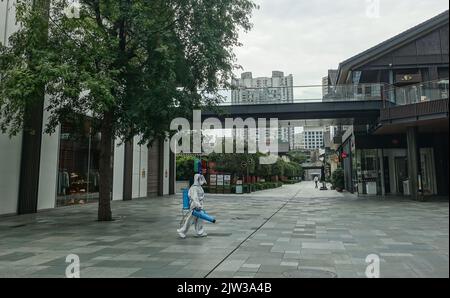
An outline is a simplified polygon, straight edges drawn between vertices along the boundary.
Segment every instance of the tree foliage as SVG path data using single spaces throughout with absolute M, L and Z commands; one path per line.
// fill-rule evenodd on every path
M 194 163 L 197 158 L 193 156 L 187 155 L 181 155 L 176 157 L 176 176 L 178 181 L 190 180 L 193 177 L 194 173 Z
M 341 190 L 345 188 L 344 172 L 342 168 L 340 167 L 333 172 L 331 179 L 331 181 L 334 187 L 337 188 L 341 189 Z
M 290 151 L 288 154 L 288 156 L 291 161 L 296 163 L 301 164 L 307 161 L 308 157 L 303 152 L 295 150 L 296 151 Z
M 236 67 L 233 49 L 240 44 L 237 33 L 251 29 L 250 17 L 255 4 L 250 0 L 81 0 L 80 18 L 70 18 L 64 13 L 67 0 L 52 0 L 50 5 L 31 5 L 29 1 L 17 2 L 17 19 L 21 26 L 9 39 L 9 45 L 0 45 L 0 131 L 15 135 L 21 131 L 26 110 L 32 100 L 43 100 L 33 95 L 40 92 L 43 87 L 47 96 L 46 109 L 51 116 L 45 131 L 52 132 L 69 115 L 92 115 L 101 122 L 102 146 L 100 173 L 100 195 L 99 220 L 111 220 L 109 208 L 111 176 L 110 172 L 112 140 L 117 137 L 127 141 L 136 135 L 142 135 L 142 143 L 165 137 L 172 119 L 179 116 L 190 118 L 193 109 L 203 105 L 214 105 L 220 97 L 217 89 L 228 85 L 232 70 Z M 51 0 L 37 0 L 32 3 L 47 3 Z M 42 38 L 43 32 L 48 36 Z
M 51 131 L 70 113 L 84 114 L 91 113 L 101 118 L 105 112 L 112 112 L 113 136 L 130 137 L 141 133 L 147 141 L 165 135 L 169 122 L 177 115 L 190 116 L 193 108 L 209 103 L 219 97 L 201 96 L 207 94 L 214 94 L 218 88 L 227 84 L 234 66 L 233 48 L 239 45 L 238 30 L 251 28 L 249 17 L 255 5 L 249 0 L 156 0 L 152 1 L 138 0 L 100 0 L 82 1 L 80 18 L 68 18 L 64 13 L 66 1 L 56 0 L 52 2 L 48 27 L 48 41 L 44 48 L 36 43 L 41 42 L 37 37 L 46 27 L 45 13 L 23 1 L 18 3 L 17 18 L 23 27 L 10 38 L 10 46 L 0 48 L 1 89 L 0 98 L 2 131 L 14 134 L 21 130 L 24 107 L 30 93 L 38 86 L 46 85 L 46 94 L 50 95 L 47 109 L 51 114 L 51 121 L 46 130 Z M 28 63 L 28 56 L 35 56 L 34 65 Z

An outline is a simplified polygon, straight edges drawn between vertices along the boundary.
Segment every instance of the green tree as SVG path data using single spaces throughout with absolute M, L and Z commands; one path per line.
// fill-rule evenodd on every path
M 252 176 L 255 172 L 256 164 L 254 154 L 242 153 L 235 153 L 227 154 L 223 153 L 221 154 L 213 153 L 208 156 L 208 160 L 216 163 L 216 170 L 221 172 L 228 173 L 236 175 L 247 175 L 247 168 L 248 166 L 248 173 Z M 243 167 L 244 163 L 246 166 Z
M 296 151 L 291 151 L 287 154 L 292 163 L 293 162 L 300 164 L 301 164 L 307 161 L 307 157 L 303 152 L 295 150 Z
M 24 120 L 32 115 L 34 103 L 43 101 L 44 94 L 48 94 L 49 102 L 46 108 L 50 115 L 50 122 L 45 130 L 51 133 L 66 116 L 91 113 L 101 124 L 99 129 L 101 133 L 100 190 L 98 219 L 102 221 L 112 220 L 110 199 L 112 144 L 116 136 L 125 141 L 136 135 L 143 135 L 143 143 L 166 137 L 170 122 L 176 116 L 190 117 L 193 108 L 217 103 L 219 88 L 227 86 L 235 63 L 234 47 L 239 46 L 238 34 L 240 30 L 246 31 L 251 28 L 250 17 L 255 5 L 251 0 L 81 0 L 80 18 L 69 18 L 64 13 L 67 1 L 61 0 L 45 0 L 35 0 L 31 6 L 29 1 L 17 2 L 17 19 L 22 27 L 9 38 L 9 45 L 0 45 L 0 129 L 14 136 L 24 128 Z
M 276 163 L 272 165 L 272 174 L 277 176 L 281 177 L 285 175 L 285 171 L 286 165 L 287 163 L 281 158 L 279 158 Z
M 256 166 L 256 174 L 257 172 L 259 176 L 263 177 L 268 178 L 271 176 L 272 176 L 273 170 L 272 172 L 273 165 L 269 164 L 261 164 L 258 162 Z M 259 156 L 258 154 L 257 156 Z
M 195 173 L 194 172 L 194 162 L 197 158 L 193 156 L 186 156 L 180 155 L 182 156 L 177 156 L 176 163 L 176 172 L 177 180 L 182 181 L 191 179 Z
M 345 187 L 344 172 L 342 168 L 340 167 L 333 172 L 331 179 L 331 181 L 334 187 L 343 190 Z

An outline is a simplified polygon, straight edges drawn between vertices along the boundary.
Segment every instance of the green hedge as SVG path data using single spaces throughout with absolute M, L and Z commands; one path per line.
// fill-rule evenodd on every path
M 243 188 L 243 194 L 248 193 L 248 189 L 250 189 L 250 192 L 254 192 L 269 189 L 277 188 L 282 187 L 283 183 L 281 182 L 258 182 L 260 183 L 250 184 L 244 184 L 242 188 Z M 236 185 L 232 185 L 231 188 L 231 193 L 236 193 Z M 205 192 L 208 192 L 208 187 L 204 187 Z
M 295 180 L 286 180 L 281 183 L 286 184 L 296 184 L 300 182 L 301 181 Z

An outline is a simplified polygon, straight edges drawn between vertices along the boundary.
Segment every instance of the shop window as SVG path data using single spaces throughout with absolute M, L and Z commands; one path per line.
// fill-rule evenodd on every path
M 380 184 L 381 186 L 379 168 L 377 153 L 377 149 L 367 149 L 365 150 L 357 150 L 356 165 L 358 189 L 358 193 L 363 194 L 375 195 L 380 193 Z
M 99 169 L 100 147 L 100 133 L 96 132 L 95 126 L 91 118 L 85 117 L 80 117 L 80 119 L 70 120 L 61 124 L 61 128 L 59 152 L 59 159 L 57 189 L 57 207 L 78 204 L 84 204 L 89 202 L 98 200 L 99 190 Z

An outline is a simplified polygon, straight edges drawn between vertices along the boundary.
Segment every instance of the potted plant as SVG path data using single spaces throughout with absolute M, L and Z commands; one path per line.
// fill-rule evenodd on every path
M 336 191 L 341 192 L 345 187 L 344 172 L 342 168 L 338 168 L 333 172 L 331 181 L 333 186 Z

